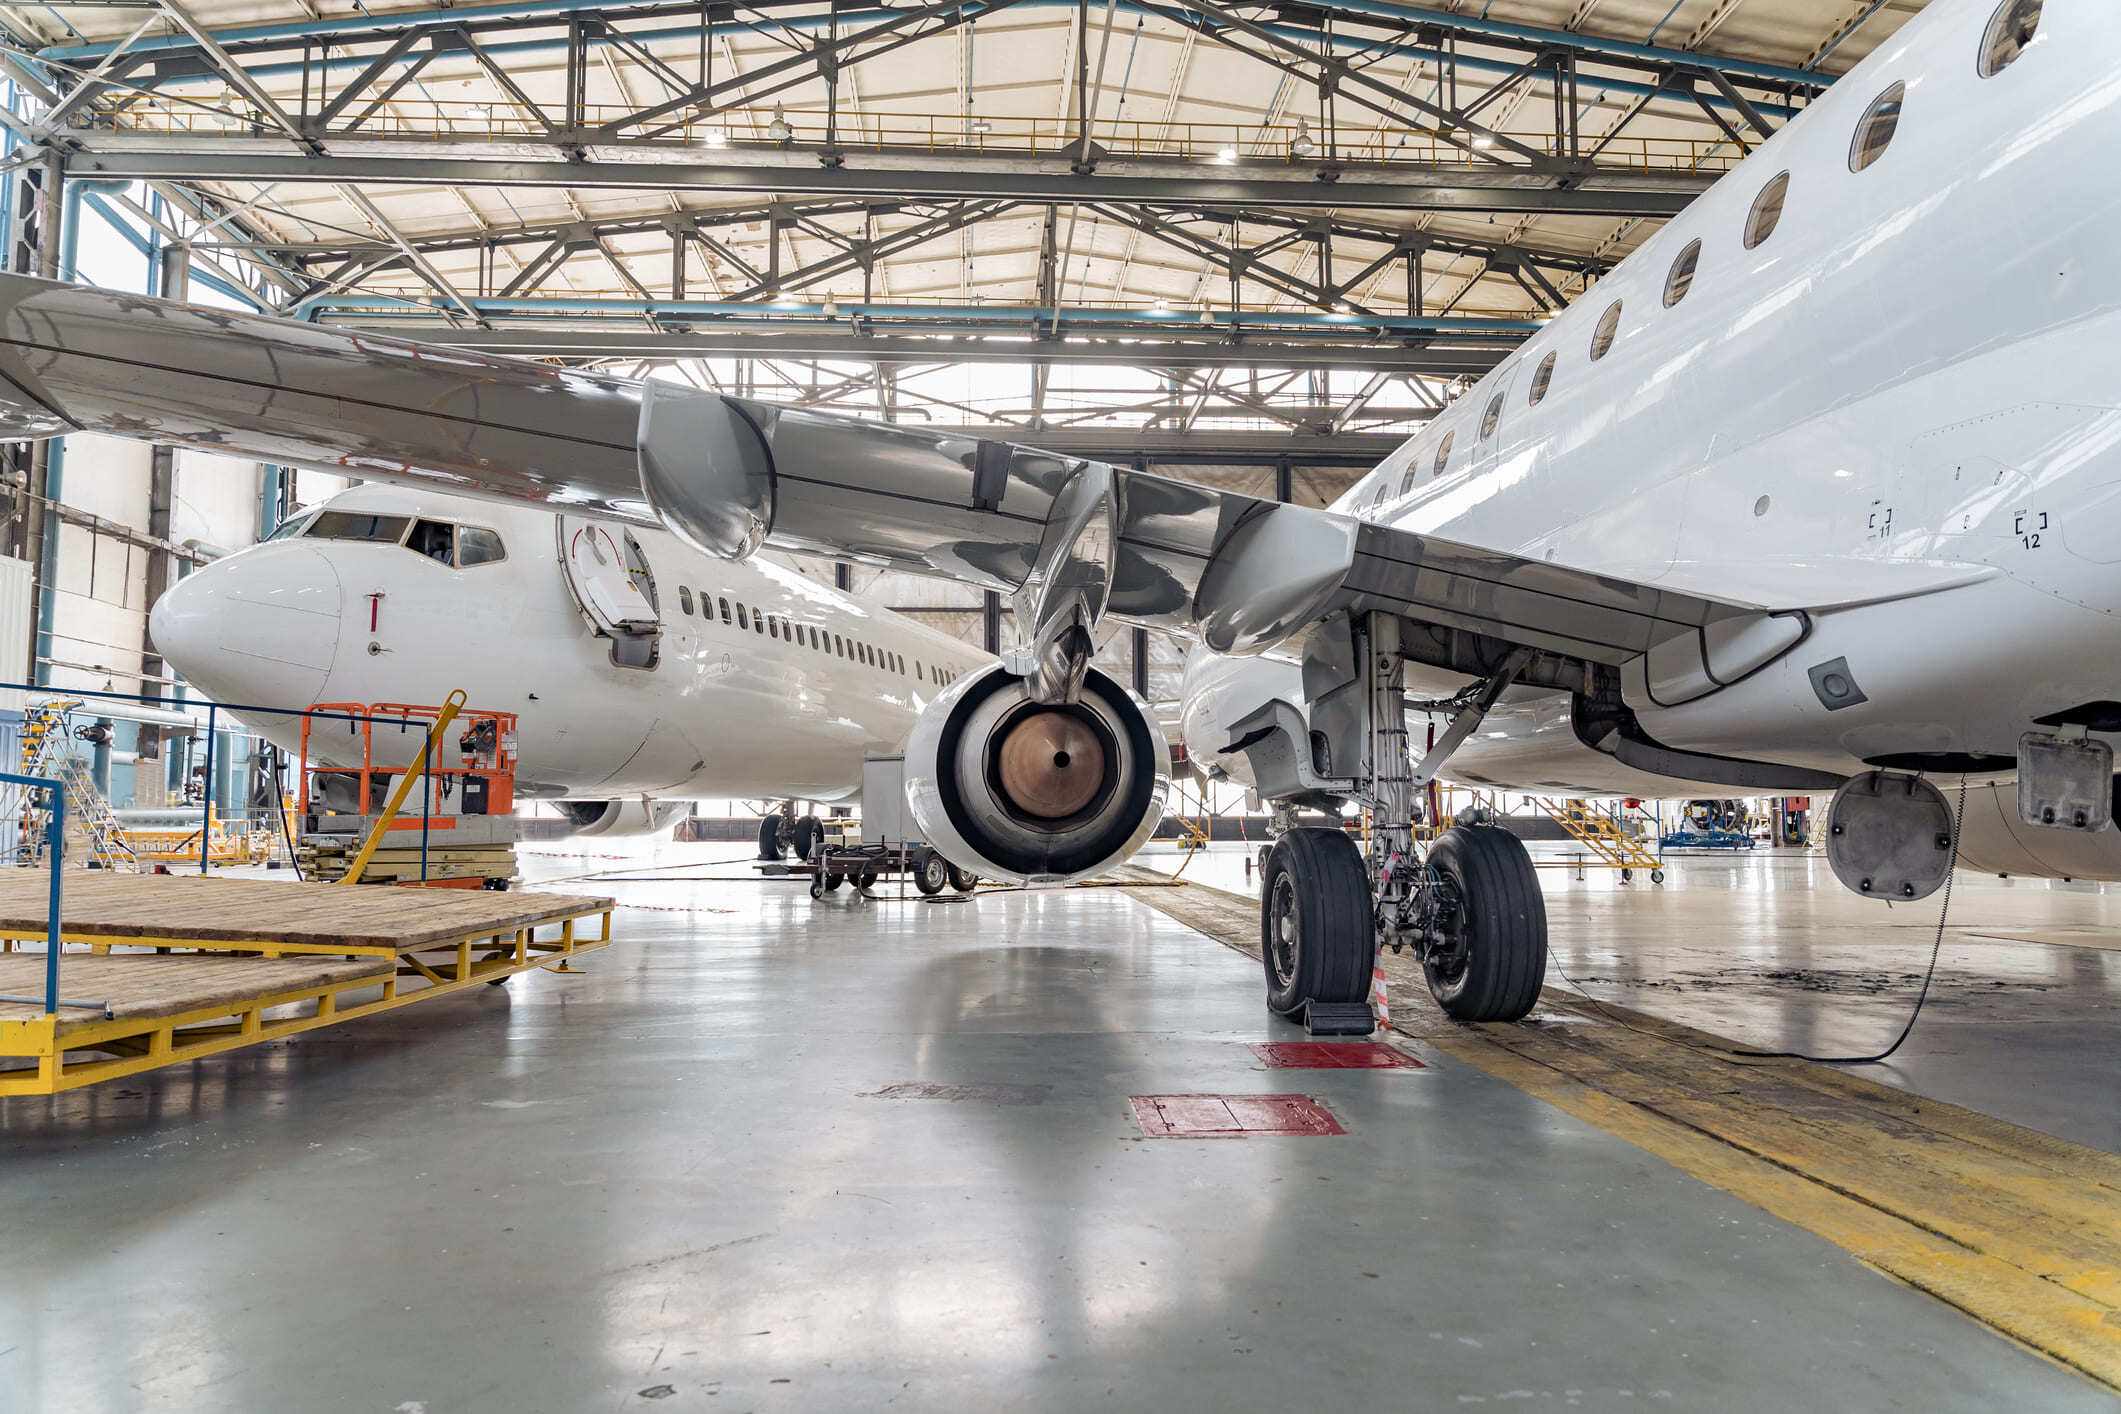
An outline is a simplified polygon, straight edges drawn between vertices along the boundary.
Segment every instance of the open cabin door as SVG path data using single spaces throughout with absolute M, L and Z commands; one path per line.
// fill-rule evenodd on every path
M 612 661 L 623 666 L 653 669 L 658 659 L 662 627 L 654 579 L 637 541 L 625 529 L 565 514 L 557 518 L 561 567 L 571 593 L 593 632 L 612 641 Z

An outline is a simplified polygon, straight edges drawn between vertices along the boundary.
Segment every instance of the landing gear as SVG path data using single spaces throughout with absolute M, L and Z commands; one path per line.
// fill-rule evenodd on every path
M 979 880 L 977 875 L 954 864 L 947 864 L 950 885 L 956 892 L 970 894 L 975 890 Z
M 913 871 L 916 887 L 920 894 L 927 896 L 937 895 L 952 882 L 952 866 L 932 850 L 924 850 L 915 858 Z
M 1473 825 L 1448 828 L 1429 850 L 1427 864 L 1436 888 L 1424 940 L 1424 970 L 1432 995 L 1447 1014 L 1465 1021 L 1515 1021 L 1529 1013 L 1538 1000 L 1547 961 L 1547 925 L 1543 899 L 1526 847 L 1513 835 L 1495 826 Z
M 759 859 L 778 862 L 790 849 L 800 859 L 809 859 L 823 832 L 822 822 L 813 815 L 792 819 L 780 813 L 771 813 L 761 819 L 758 839 Z
M 1345 1004 L 1365 1002 L 1370 986 L 1375 934 L 1371 889 L 1362 857 L 1354 842 L 1339 830 L 1309 827 L 1291 830 L 1269 851 L 1262 881 L 1262 953 L 1270 1009 L 1282 1015 L 1298 1013 L 1314 1003 Z

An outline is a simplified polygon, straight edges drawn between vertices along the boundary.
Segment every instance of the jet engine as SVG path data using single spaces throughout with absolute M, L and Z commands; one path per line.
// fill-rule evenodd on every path
M 1077 701 L 1055 706 L 1032 701 L 1027 680 L 995 664 L 963 676 L 923 711 L 909 736 L 905 754 L 908 804 L 923 836 L 944 858 L 982 876 L 1032 882 L 1063 882 L 1097 873 L 1128 857 L 1145 842 L 1161 819 L 1170 783 L 1170 749 L 1151 711 L 1125 688 L 1093 667 L 1087 672 Z
M 691 806 L 688 801 L 653 801 L 641 796 L 604 801 L 566 800 L 555 802 L 574 825 L 573 834 L 579 836 L 632 837 L 658 834 L 682 817 Z
M 2121 827 L 2091 832 L 2027 825 L 2019 815 L 2015 782 L 1972 787 L 1967 790 L 1958 851 L 1958 867 L 1982 873 L 2106 881 L 2121 880 Z M 2121 777 L 2116 778 L 2116 801 L 2121 804 Z M 1955 789 L 1946 789 L 1947 796 L 1956 795 Z

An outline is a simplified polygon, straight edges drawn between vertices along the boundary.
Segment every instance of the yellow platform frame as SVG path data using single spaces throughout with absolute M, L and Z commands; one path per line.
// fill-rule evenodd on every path
M 201 951 L 234 950 L 271 957 L 291 953 L 394 957 L 394 972 L 256 995 L 176 1015 L 83 1021 L 63 1015 L 0 1021 L 0 1060 L 35 1060 L 35 1066 L 0 1070 L 0 1096 L 51 1095 L 375 1014 L 554 964 L 608 946 L 612 940 L 612 908 L 503 932 L 471 935 L 402 950 L 386 947 L 329 949 L 310 945 L 273 949 L 269 944 L 126 939 L 119 946 Z M 594 915 L 602 920 L 599 937 L 580 937 L 577 926 Z M 346 1002 L 347 994 L 379 989 L 380 997 Z M 307 1008 L 297 1016 L 269 1017 L 266 1013 L 290 1007 Z M 559 927 L 560 937 L 539 940 L 538 927 Z M 111 942 L 103 938 L 96 951 L 107 951 Z M 429 962 L 419 955 L 446 954 Z M 400 987 L 408 978 L 422 985 Z

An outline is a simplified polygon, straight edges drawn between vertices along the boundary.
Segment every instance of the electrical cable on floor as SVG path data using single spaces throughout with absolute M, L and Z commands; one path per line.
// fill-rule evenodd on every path
M 275 788 L 273 798 L 283 837 L 289 850 L 290 861 L 298 882 L 306 881 L 292 833 L 285 804 L 285 792 L 279 788 L 278 768 L 280 763 L 276 763 L 274 781 Z
M 1736 1050 L 1734 1054 L 1755 1059 L 1797 1059 L 1826 1064 L 1860 1065 L 1884 1062 L 1899 1050 L 1911 1033 L 1925 1005 L 1941 953 L 1949 911 L 1953 877 L 1956 868 L 1967 787 L 1966 777 L 1962 775 L 1959 787 L 1952 839 L 1951 855 L 1944 881 L 1943 896 L 1930 960 L 1918 996 L 1905 1024 L 1891 1045 L 1876 1054 L 1853 1057 L 1821 1057 L 1793 1051 Z
M 1955 814 L 1950 860 L 1945 877 L 1941 905 L 1931 954 L 1921 987 L 1905 1024 L 1890 1046 L 1872 1055 L 1843 1057 L 1822 1056 L 1801 1052 L 1699 1046 L 1689 1042 L 1678 1042 L 1710 1054 L 1753 1060 L 1770 1059 L 1796 1059 L 1819 1064 L 1860 1065 L 1880 1063 L 1892 1057 L 1908 1039 L 1924 1007 L 1941 954 L 1963 821 L 1967 783 L 1962 775 Z M 1638 1034 L 1669 1042 L 1676 1038 L 1656 1034 L 1630 1024 L 1569 976 L 1558 960 L 1550 956 L 1549 960 L 1558 975 L 1608 1020 Z

